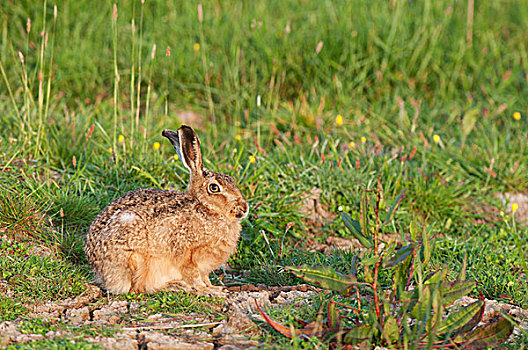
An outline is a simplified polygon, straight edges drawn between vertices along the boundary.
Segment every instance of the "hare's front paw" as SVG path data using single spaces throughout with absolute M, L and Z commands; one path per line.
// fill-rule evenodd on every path
M 189 293 L 193 293 L 193 288 L 186 283 L 182 281 L 175 281 L 167 284 L 167 285 L 164 289 L 164 290 L 169 291 L 174 291 L 176 292 L 181 291 Z
M 209 286 L 199 285 L 191 286 L 182 281 L 178 281 L 176 282 L 172 282 L 165 287 L 164 290 L 169 291 L 173 291 L 178 292 L 182 291 L 187 293 L 194 294 L 201 296 L 218 297 L 226 298 L 228 295 L 227 291 L 221 286 Z
M 227 289 L 221 286 L 207 286 L 207 287 L 199 289 L 197 289 L 197 294 L 205 296 L 214 297 L 226 298 L 228 295 Z

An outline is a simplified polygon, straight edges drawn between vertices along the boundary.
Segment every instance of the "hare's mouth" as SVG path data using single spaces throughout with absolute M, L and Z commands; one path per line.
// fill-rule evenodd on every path
M 246 202 L 244 205 L 235 209 L 237 209 L 236 212 L 235 217 L 238 219 L 243 219 L 247 217 L 249 212 L 249 207 Z
M 248 211 L 247 211 L 243 213 L 239 212 L 237 212 L 236 216 L 235 214 L 236 218 L 241 219 L 243 219 L 247 217 L 248 213 Z

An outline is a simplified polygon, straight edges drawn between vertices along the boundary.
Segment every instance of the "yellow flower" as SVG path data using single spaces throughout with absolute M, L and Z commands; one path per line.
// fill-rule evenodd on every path
M 200 49 L 200 44 L 198 43 L 194 43 L 193 47 L 194 51 L 199 51 Z
M 362 143 L 366 143 L 367 139 L 365 137 L 361 137 L 360 139 Z
M 110 147 L 106 150 L 110 153 L 112 153 L 112 148 Z
M 119 135 L 118 140 L 118 142 L 124 142 L 125 139 L 123 135 Z
M 237 134 L 236 136 L 235 134 L 235 140 L 240 141 L 241 141 L 241 135 Z
M 351 141 L 350 141 L 348 145 L 350 149 L 351 148 L 355 148 L 355 142 Z
M 174 160 L 178 160 L 179 158 L 177 154 L 174 154 L 173 158 L 174 156 Z
M 336 124 L 337 126 L 341 126 L 343 123 L 343 118 L 339 113 L 336 118 Z
M 514 286 L 514 282 L 512 281 L 511 281 L 507 283 L 508 287 L 510 287 Z
M 521 119 L 521 115 L 520 112 L 514 112 L 513 114 L 513 118 L 518 121 L 519 120 Z
M 153 147 L 155 150 L 161 149 L 160 148 L 160 143 L 158 142 L 154 142 Z
M 434 135 L 433 136 L 433 140 L 435 143 L 439 143 L 440 141 L 440 136 L 436 134 Z
M 256 158 L 252 155 L 251 156 L 250 154 L 249 159 L 250 164 L 254 164 L 256 162 Z
M 512 203 L 511 207 L 512 209 L 512 213 L 514 213 L 518 208 L 518 204 L 516 203 Z

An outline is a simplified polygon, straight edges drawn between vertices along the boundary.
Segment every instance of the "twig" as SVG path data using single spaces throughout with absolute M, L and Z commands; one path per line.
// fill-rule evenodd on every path
M 158 326 L 146 326 L 130 327 L 126 327 L 120 329 L 122 330 L 140 330 L 151 329 L 155 330 L 172 329 L 178 329 L 193 328 L 206 327 L 215 326 L 221 324 L 221 322 L 212 322 L 210 323 L 193 324 L 174 326 L 168 326 L 170 325 L 162 326 L 164 325 Z

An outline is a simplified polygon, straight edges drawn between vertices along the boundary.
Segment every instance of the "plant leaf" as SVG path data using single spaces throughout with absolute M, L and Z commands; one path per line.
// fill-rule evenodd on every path
M 458 281 L 452 282 L 446 281 L 442 282 L 440 286 L 440 290 L 442 294 L 442 298 L 444 306 L 450 305 L 455 301 L 462 297 L 470 293 L 476 286 L 476 282 L 468 280 L 464 281 Z
M 363 275 L 365 282 L 369 283 L 373 283 L 374 279 L 373 271 L 372 270 L 369 266 L 369 265 L 364 264 Z
M 336 303 L 332 300 L 328 303 L 327 310 L 327 324 L 328 328 L 333 329 L 339 329 L 341 326 L 341 317 L 340 312 L 336 307 Z
M 342 219 L 345 225 L 350 232 L 354 237 L 354 238 L 358 239 L 361 244 L 366 248 L 370 248 L 372 245 L 371 241 L 365 237 L 362 233 L 361 226 L 359 222 L 355 220 L 352 219 L 348 214 L 343 212 L 342 215 Z
M 466 279 L 467 258 L 467 250 L 464 254 L 464 257 L 462 265 L 458 275 L 456 279 L 458 281 L 462 281 Z
M 429 284 L 436 284 L 442 281 L 446 278 L 448 272 L 447 268 L 444 268 L 440 270 L 437 270 L 431 273 L 424 279 L 424 283 Z
M 401 299 L 405 295 L 405 291 L 407 288 L 407 284 L 409 280 L 412 273 L 412 269 L 411 268 L 412 264 L 412 259 L 405 259 L 403 263 L 398 265 L 394 271 L 393 284 L 392 286 L 394 294 L 397 298 Z
M 361 198 L 360 205 L 360 222 L 361 232 L 364 238 L 365 237 L 370 237 L 368 218 L 368 196 L 366 191 L 363 191 Z
M 378 205 L 379 205 L 379 209 L 383 210 L 384 209 L 386 205 L 385 198 L 385 192 L 380 180 L 380 176 L 378 174 L 377 181 L 377 191 L 379 200 Z
M 464 115 L 462 121 L 462 132 L 465 137 L 469 135 L 474 128 L 479 116 L 479 109 L 477 108 L 473 108 L 464 113 Z
M 374 330 L 372 326 L 357 326 L 359 327 L 354 327 L 346 331 L 343 339 L 343 343 L 353 345 L 358 344 L 366 340 L 369 340 L 373 336 Z
M 337 272 L 328 266 L 321 266 L 311 267 L 307 265 L 300 266 L 288 266 L 284 268 L 290 271 L 296 276 L 309 282 L 317 285 L 323 288 L 339 292 L 345 295 L 349 295 L 351 287 L 355 285 L 365 285 L 361 283 L 358 283 L 355 277 L 350 275 L 346 276 Z
M 319 337 L 325 333 L 321 324 L 315 326 L 313 322 L 308 324 L 305 328 L 301 329 L 297 329 L 292 327 L 288 327 L 281 324 L 277 322 L 272 319 L 261 309 L 256 300 L 255 302 L 257 309 L 266 322 L 274 329 L 286 337 L 291 338 L 294 336 L 305 336 L 309 337 L 314 336 Z
M 475 329 L 473 331 L 460 336 L 455 339 L 456 344 L 463 345 L 463 349 L 483 349 L 501 344 L 507 340 L 513 331 L 514 327 L 512 323 L 503 317 L 502 316 L 490 323 Z
M 404 189 L 400 195 L 395 199 L 391 207 L 387 213 L 384 223 L 381 225 L 386 225 L 391 222 L 394 217 L 396 207 L 397 208 L 398 207 L 402 200 L 407 190 L 408 189 Z
M 419 243 L 415 242 L 415 243 L 410 244 L 399 249 L 394 255 L 391 259 L 385 262 L 385 267 L 392 267 L 398 264 L 404 260 L 412 253 L 414 248 L 418 246 Z
M 350 274 L 355 278 L 357 278 L 357 266 L 358 254 L 357 254 L 353 256 L 351 268 L 350 270 Z
M 357 234 L 361 234 L 361 227 L 358 221 L 352 219 L 350 215 L 344 212 L 342 214 L 342 219 L 345 225 L 351 233 L 355 235 Z
M 449 314 L 447 318 L 441 321 L 436 330 L 437 335 L 447 334 L 451 339 L 461 333 L 467 332 L 476 327 L 482 318 L 485 308 L 485 302 L 481 300 L 477 300 L 477 301 L 461 308 L 457 311 Z
M 377 263 L 378 261 L 378 257 L 376 256 L 372 256 L 361 260 L 361 264 L 365 266 L 371 266 Z
M 399 338 L 399 330 L 397 322 L 395 318 L 391 315 L 389 315 L 385 320 L 383 331 L 384 334 L 388 339 L 391 344 Z
M 426 285 L 423 289 L 421 294 L 419 295 L 418 300 L 411 311 L 411 317 L 425 322 L 429 319 L 432 308 L 432 295 L 431 291 L 430 286 Z
M 422 230 L 422 239 L 423 259 L 423 264 L 427 264 L 431 256 L 431 246 L 429 238 L 429 233 L 432 227 L 432 225 L 431 225 L 427 228 Z

